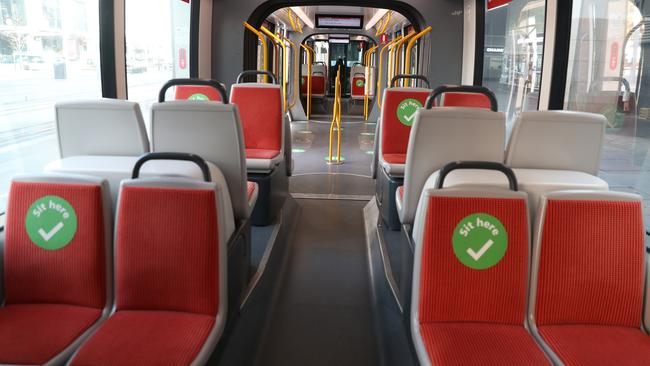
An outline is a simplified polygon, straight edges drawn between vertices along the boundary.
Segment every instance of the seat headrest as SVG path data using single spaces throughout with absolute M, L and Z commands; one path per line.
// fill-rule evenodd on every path
M 446 92 L 442 95 L 441 104 L 442 107 L 460 107 L 479 108 L 486 109 L 490 110 L 491 106 L 490 99 L 486 95 L 477 93 Z
M 61 158 L 72 156 L 88 155 L 137 156 L 149 151 L 149 143 L 140 107 L 138 103 L 121 100 L 107 99 L 100 100 L 74 101 L 57 103 L 55 107 L 57 132 Z
M 213 88 L 209 86 L 195 85 L 177 85 L 175 88 L 175 100 L 200 100 L 221 101 L 221 97 L 218 91 Z
M 152 104 L 152 150 L 156 152 L 170 152 L 193 153 L 214 164 L 221 170 L 227 183 L 231 195 L 233 208 L 236 218 L 246 218 L 250 215 L 246 197 L 246 168 L 242 128 L 237 106 L 207 101 L 172 101 L 161 103 Z
M 606 123 L 606 119 L 603 115 L 580 112 L 558 111 L 537 111 L 535 112 L 521 112 L 515 122 L 512 134 L 510 138 L 506 160 L 506 164 L 514 168 L 569 170 L 580 171 L 594 175 L 598 174 Z
M 424 185 L 429 176 L 451 161 L 475 161 L 502 162 L 505 143 L 505 115 L 501 112 L 493 112 L 489 110 L 453 107 L 446 108 L 421 109 L 417 112 L 409 138 L 405 175 L 405 192 L 401 217 L 403 223 L 413 223 L 416 208 Z

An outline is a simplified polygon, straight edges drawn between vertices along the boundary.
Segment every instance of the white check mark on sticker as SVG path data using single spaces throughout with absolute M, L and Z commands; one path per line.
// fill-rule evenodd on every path
M 480 251 L 476 252 L 472 249 L 468 247 L 467 252 L 475 261 L 478 261 L 489 249 L 494 243 L 492 240 L 488 240 L 479 250 Z
M 415 115 L 416 115 L 417 111 L 412 114 L 413 115 L 408 116 L 404 116 L 404 118 L 405 118 L 407 122 L 409 122 L 414 119 Z
M 45 232 L 41 227 L 38 231 L 38 232 L 42 237 L 45 241 L 48 241 L 65 226 L 62 222 L 60 222 L 53 227 L 49 232 Z

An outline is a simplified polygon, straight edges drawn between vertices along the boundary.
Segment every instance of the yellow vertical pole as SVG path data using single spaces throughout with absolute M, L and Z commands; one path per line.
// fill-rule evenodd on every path
M 263 71 L 269 71 L 268 68 L 268 46 L 266 41 L 264 37 L 261 32 L 256 29 L 246 22 L 243 22 L 245 28 L 257 35 L 261 42 L 263 50 Z M 268 81 L 268 76 L 264 74 L 263 79 L 264 77 L 264 82 L 267 83 Z
M 299 76 L 299 49 L 294 42 L 286 37 L 282 36 L 282 39 L 287 42 L 293 47 L 294 59 L 294 63 L 293 72 L 295 76 Z M 292 94 L 292 98 L 291 102 L 288 107 L 289 109 L 293 108 L 298 98 L 298 91 L 295 87 L 295 83 L 292 83 L 294 86 Z M 298 86 L 300 85 L 298 81 Z
M 337 88 L 338 94 L 337 103 L 338 103 L 337 114 L 337 163 L 341 165 L 341 115 L 342 111 L 341 104 L 341 93 L 342 95 L 340 76 L 340 68 L 339 73 L 337 80 Z
M 287 48 L 286 43 L 275 34 L 269 31 L 266 27 L 263 26 L 259 29 L 272 39 L 274 40 L 277 45 L 282 47 L 283 51 L 283 60 L 282 81 L 282 85 L 283 101 L 284 99 L 283 106 L 283 112 L 286 112 L 288 107 L 287 94 L 286 81 L 287 79 L 285 73 L 287 64 Z
M 340 65 L 337 71 L 337 75 L 335 81 L 335 96 L 333 106 L 333 116 L 330 128 L 329 149 L 328 163 L 333 164 L 333 148 L 334 128 L 336 125 L 337 131 L 337 164 L 341 164 L 341 89 L 340 74 L 341 72 Z
M 416 33 L 412 32 L 411 32 L 401 39 L 395 46 L 395 60 L 393 66 L 394 68 L 393 77 L 399 74 L 400 74 L 400 62 L 401 48 L 407 40 L 411 38 Z M 402 80 L 399 84 L 403 86 Z
M 372 54 L 378 47 L 378 44 L 372 47 L 365 53 L 364 58 L 366 67 L 365 78 L 366 80 L 364 88 L 364 117 L 367 122 L 369 115 L 369 102 L 370 82 L 371 76 L 370 78 L 371 69 L 370 62 Z
M 376 91 L 378 105 L 381 106 L 381 89 L 383 70 L 383 54 L 386 49 L 396 42 L 402 38 L 402 36 L 398 36 L 393 40 L 382 47 L 379 54 L 378 67 L 378 77 Z
M 312 78 L 312 73 L 313 53 L 315 53 L 313 49 L 305 44 L 300 45 L 305 49 L 307 56 L 307 70 L 308 74 L 307 83 L 307 120 L 309 120 L 311 115 L 312 99 L 312 88 L 311 84 Z
M 418 33 L 409 40 L 406 50 L 405 63 L 404 67 L 405 71 L 406 74 L 410 74 L 410 69 L 411 53 L 412 49 L 414 46 L 416 41 L 421 38 L 425 35 L 431 32 L 432 28 L 433 27 L 429 26 L 422 31 Z

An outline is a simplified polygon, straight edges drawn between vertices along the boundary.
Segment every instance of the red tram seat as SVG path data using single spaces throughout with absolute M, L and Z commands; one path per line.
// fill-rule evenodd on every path
M 461 107 L 472 108 L 491 109 L 491 103 L 489 97 L 483 94 L 479 93 L 453 92 L 442 93 L 440 107 Z
M 196 154 L 206 160 L 212 171 L 217 167 L 220 172 L 214 175 L 222 175 L 227 183 L 235 219 L 240 220 L 247 220 L 250 216 L 255 205 L 257 197 L 257 185 L 249 186 L 247 181 L 242 128 L 236 106 L 232 104 L 215 103 L 207 101 L 172 101 L 161 103 L 152 104 L 152 151 L 157 152 L 175 152 Z M 147 165 L 161 172 L 174 172 L 167 166 L 167 162 L 153 162 Z M 250 188 L 254 190 L 252 194 L 248 194 Z
M 122 181 L 116 218 L 115 264 L 116 294 L 114 310 L 106 322 L 84 343 L 71 361 L 71 365 L 176 365 L 205 364 L 219 340 L 225 326 L 227 306 L 227 244 L 232 233 L 223 228 L 232 227 L 232 210 L 227 201 L 228 189 L 226 183 L 202 182 L 186 178 L 146 178 Z
M 450 107 L 446 108 L 420 109 L 417 114 L 410 134 L 403 189 L 398 190 L 395 197 L 397 211 L 402 224 L 413 224 L 422 189 L 430 176 L 450 161 L 483 161 L 502 162 L 505 140 L 506 121 L 504 113 L 481 109 Z M 490 171 L 481 171 L 481 174 L 493 173 Z M 480 177 L 471 183 L 481 182 Z
M 110 261 L 112 242 L 112 219 L 107 181 L 96 178 L 74 175 L 39 175 L 14 178 L 11 185 L 7 212 L 6 235 L 3 247 L 4 279 L 4 303 L 0 310 L 0 363 L 15 365 L 63 364 L 85 338 L 89 336 L 108 315 L 112 301 L 112 279 Z
M 312 67 L 312 97 L 324 97 L 327 93 L 327 66 L 323 64 L 314 64 Z
M 210 86 L 192 85 L 177 85 L 175 88 L 175 100 L 200 100 L 221 101 L 221 97 L 217 90 Z
M 645 233 L 642 211 L 642 200 L 640 196 L 624 193 L 589 191 L 565 191 L 550 193 L 542 197 L 535 229 L 532 284 L 533 288 L 530 298 L 530 315 L 533 332 L 559 365 L 650 365 L 650 338 L 641 329 L 644 300 L 645 264 L 646 258 L 644 241 Z
M 284 126 L 286 122 L 282 110 L 282 96 L 280 86 L 273 84 L 251 83 L 232 84 L 230 100 L 232 104 L 237 105 L 243 129 L 246 158 L 246 165 L 249 172 L 256 172 L 269 173 L 284 160 L 284 143 L 286 138 Z
M 379 133 L 379 147 L 378 156 L 380 165 L 388 175 L 401 177 L 404 173 L 408 143 L 412 124 L 415 119 L 415 111 L 416 106 L 423 106 L 431 90 L 423 88 L 404 88 L 394 87 L 385 90 L 382 105 L 380 121 L 378 125 Z M 400 106 L 407 108 L 400 111 Z M 414 100 L 412 104 L 407 103 L 410 100 Z
M 435 189 L 428 185 L 423 191 L 421 206 L 416 219 L 414 231 L 415 256 L 414 261 L 412 302 L 410 319 L 412 337 L 421 365 L 551 365 L 542 350 L 525 328 L 529 254 L 529 228 L 526 193 L 497 189 Z M 478 234 L 462 233 L 464 229 L 484 231 Z M 479 262 L 479 254 L 490 261 Z M 493 231 L 495 227 L 506 232 Z
M 356 65 L 351 67 L 350 74 L 351 75 L 350 81 L 350 85 L 351 97 L 353 100 L 358 99 L 364 99 L 365 97 L 366 76 L 365 75 L 365 66 L 361 65 Z

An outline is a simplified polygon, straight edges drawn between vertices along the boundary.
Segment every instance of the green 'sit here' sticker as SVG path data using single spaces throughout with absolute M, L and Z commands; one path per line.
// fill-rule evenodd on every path
M 409 98 L 404 100 L 398 105 L 397 112 L 397 116 L 399 120 L 403 125 L 410 126 L 413 124 L 417 110 L 423 107 L 422 103 L 415 99 Z
M 360 79 L 357 79 L 355 83 L 357 87 L 363 87 L 365 83 L 364 84 L 364 80 Z
M 28 235 L 32 242 L 43 249 L 50 250 L 57 250 L 63 248 L 71 242 L 75 235 L 77 230 L 77 216 L 75 211 L 68 201 L 58 196 L 51 195 L 42 197 L 33 202 L 27 213 L 25 221 L 25 227 Z
M 191 95 L 188 99 L 188 100 L 195 101 L 209 101 L 209 97 L 206 95 L 202 93 L 198 93 Z
M 478 270 L 484 270 L 492 267 L 498 264 L 504 257 L 506 253 L 508 244 L 508 235 L 502 223 L 496 217 L 483 213 L 476 213 L 463 218 L 456 226 L 452 239 L 454 252 L 458 260 L 467 267 Z

